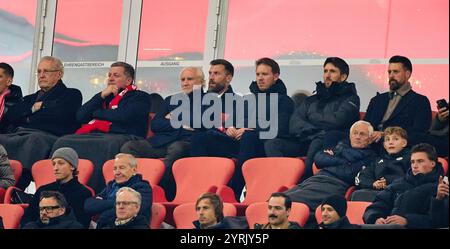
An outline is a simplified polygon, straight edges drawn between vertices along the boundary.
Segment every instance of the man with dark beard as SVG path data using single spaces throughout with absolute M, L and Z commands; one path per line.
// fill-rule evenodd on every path
M 430 127 L 432 117 L 430 103 L 427 97 L 419 94 L 412 90 L 412 87 L 409 81 L 412 73 L 412 65 L 410 60 L 403 56 L 396 55 L 390 58 L 388 71 L 389 79 L 389 92 L 378 94 L 371 99 L 365 116 L 365 120 L 371 123 L 375 130 L 376 130 L 372 136 L 370 141 L 378 143 L 383 136 L 383 131 L 386 127 L 393 126 L 399 126 L 406 130 L 412 142 L 415 134 L 426 133 Z M 410 144 L 412 147 L 414 144 Z

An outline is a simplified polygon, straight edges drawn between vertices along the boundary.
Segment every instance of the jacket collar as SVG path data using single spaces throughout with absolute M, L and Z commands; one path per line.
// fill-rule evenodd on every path
M 258 88 L 257 83 L 256 81 L 253 81 L 250 86 L 249 88 L 251 92 L 251 93 L 255 94 L 262 93 L 276 93 L 284 95 L 288 94 L 287 93 L 287 89 L 284 83 L 281 79 L 279 79 L 266 91 L 262 91 Z

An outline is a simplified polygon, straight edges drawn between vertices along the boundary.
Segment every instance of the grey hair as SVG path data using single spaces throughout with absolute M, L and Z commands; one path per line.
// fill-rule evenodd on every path
M 59 58 L 51 56 L 45 56 L 40 59 L 40 62 L 45 61 L 49 61 L 53 63 L 56 67 L 56 69 L 60 70 L 63 74 L 64 72 L 64 66 L 62 62 Z
M 203 86 L 206 81 L 205 80 L 205 76 L 203 71 L 201 67 L 186 67 L 185 68 L 184 67 L 180 73 L 179 79 L 180 78 L 181 78 L 182 73 L 185 71 L 192 71 L 196 73 L 197 77 L 199 77 L 201 81 L 202 85 Z
M 137 203 L 140 208 L 142 200 L 141 194 L 137 191 L 129 187 L 123 187 L 119 189 L 116 194 L 116 198 L 123 192 L 128 192 L 132 194 L 135 198 Z
M 120 153 L 115 156 L 115 159 L 123 158 L 124 157 L 128 158 L 130 166 L 130 167 L 135 168 L 137 167 L 137 163 L 136 159 L 133 155 L 124 153 Z
M 358 120 L 360 121 L 357 121 L 352 125 L 350 129 L 350 134 L 354 128 L 358 125 L 363 124 L 367 125 L 369 132 L 369 136 L 373 136 L 372 135 L 374 131 L 374 129 L 372 125 L 368 122 L 363 120 Z

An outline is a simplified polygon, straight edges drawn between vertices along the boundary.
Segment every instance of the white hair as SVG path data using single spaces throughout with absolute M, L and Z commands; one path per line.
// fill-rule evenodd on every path
M 372 135 L 374 131 L 374 129 L 372 125 L 368 122 L 363 120 L 358 120 L 360 121 L 357 121 L 352 125 L 350 129 L 350 133 L 352 133 L 352 130 L 357 126 L 363 124 L 367 126 L 368 127 L 369 135 L 369 136 L 373 136 Z
M 200 78 L 202 86 L 204 85 L 205 81 L 205 76 L 203 71 L 201 67 L 184 67 L 180 73 L 179 79 L 180 78 L 184 71 L 191 71 L 195 72 L 197 77 Z
M 45 56 L 40 59 L 40 62 L 45 61 L 49 61 L 53 63 L 56 67 L 56 69 L 60 70 L 63 74 L 64 72 L 64 67 L 62 62 L 59 58 L 51 56 Z

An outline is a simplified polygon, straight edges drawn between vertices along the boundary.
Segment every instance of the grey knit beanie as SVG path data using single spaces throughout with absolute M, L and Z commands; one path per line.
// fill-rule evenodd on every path
M 77 169 L 78 165 L 78 155 L 74 149 L 67 147 L 63 147 L 58 149 L 53 153 L 52 158 L 52 159 L 57 158 L 61 158 L 65 160 L 69 163 L 76 169 Z

